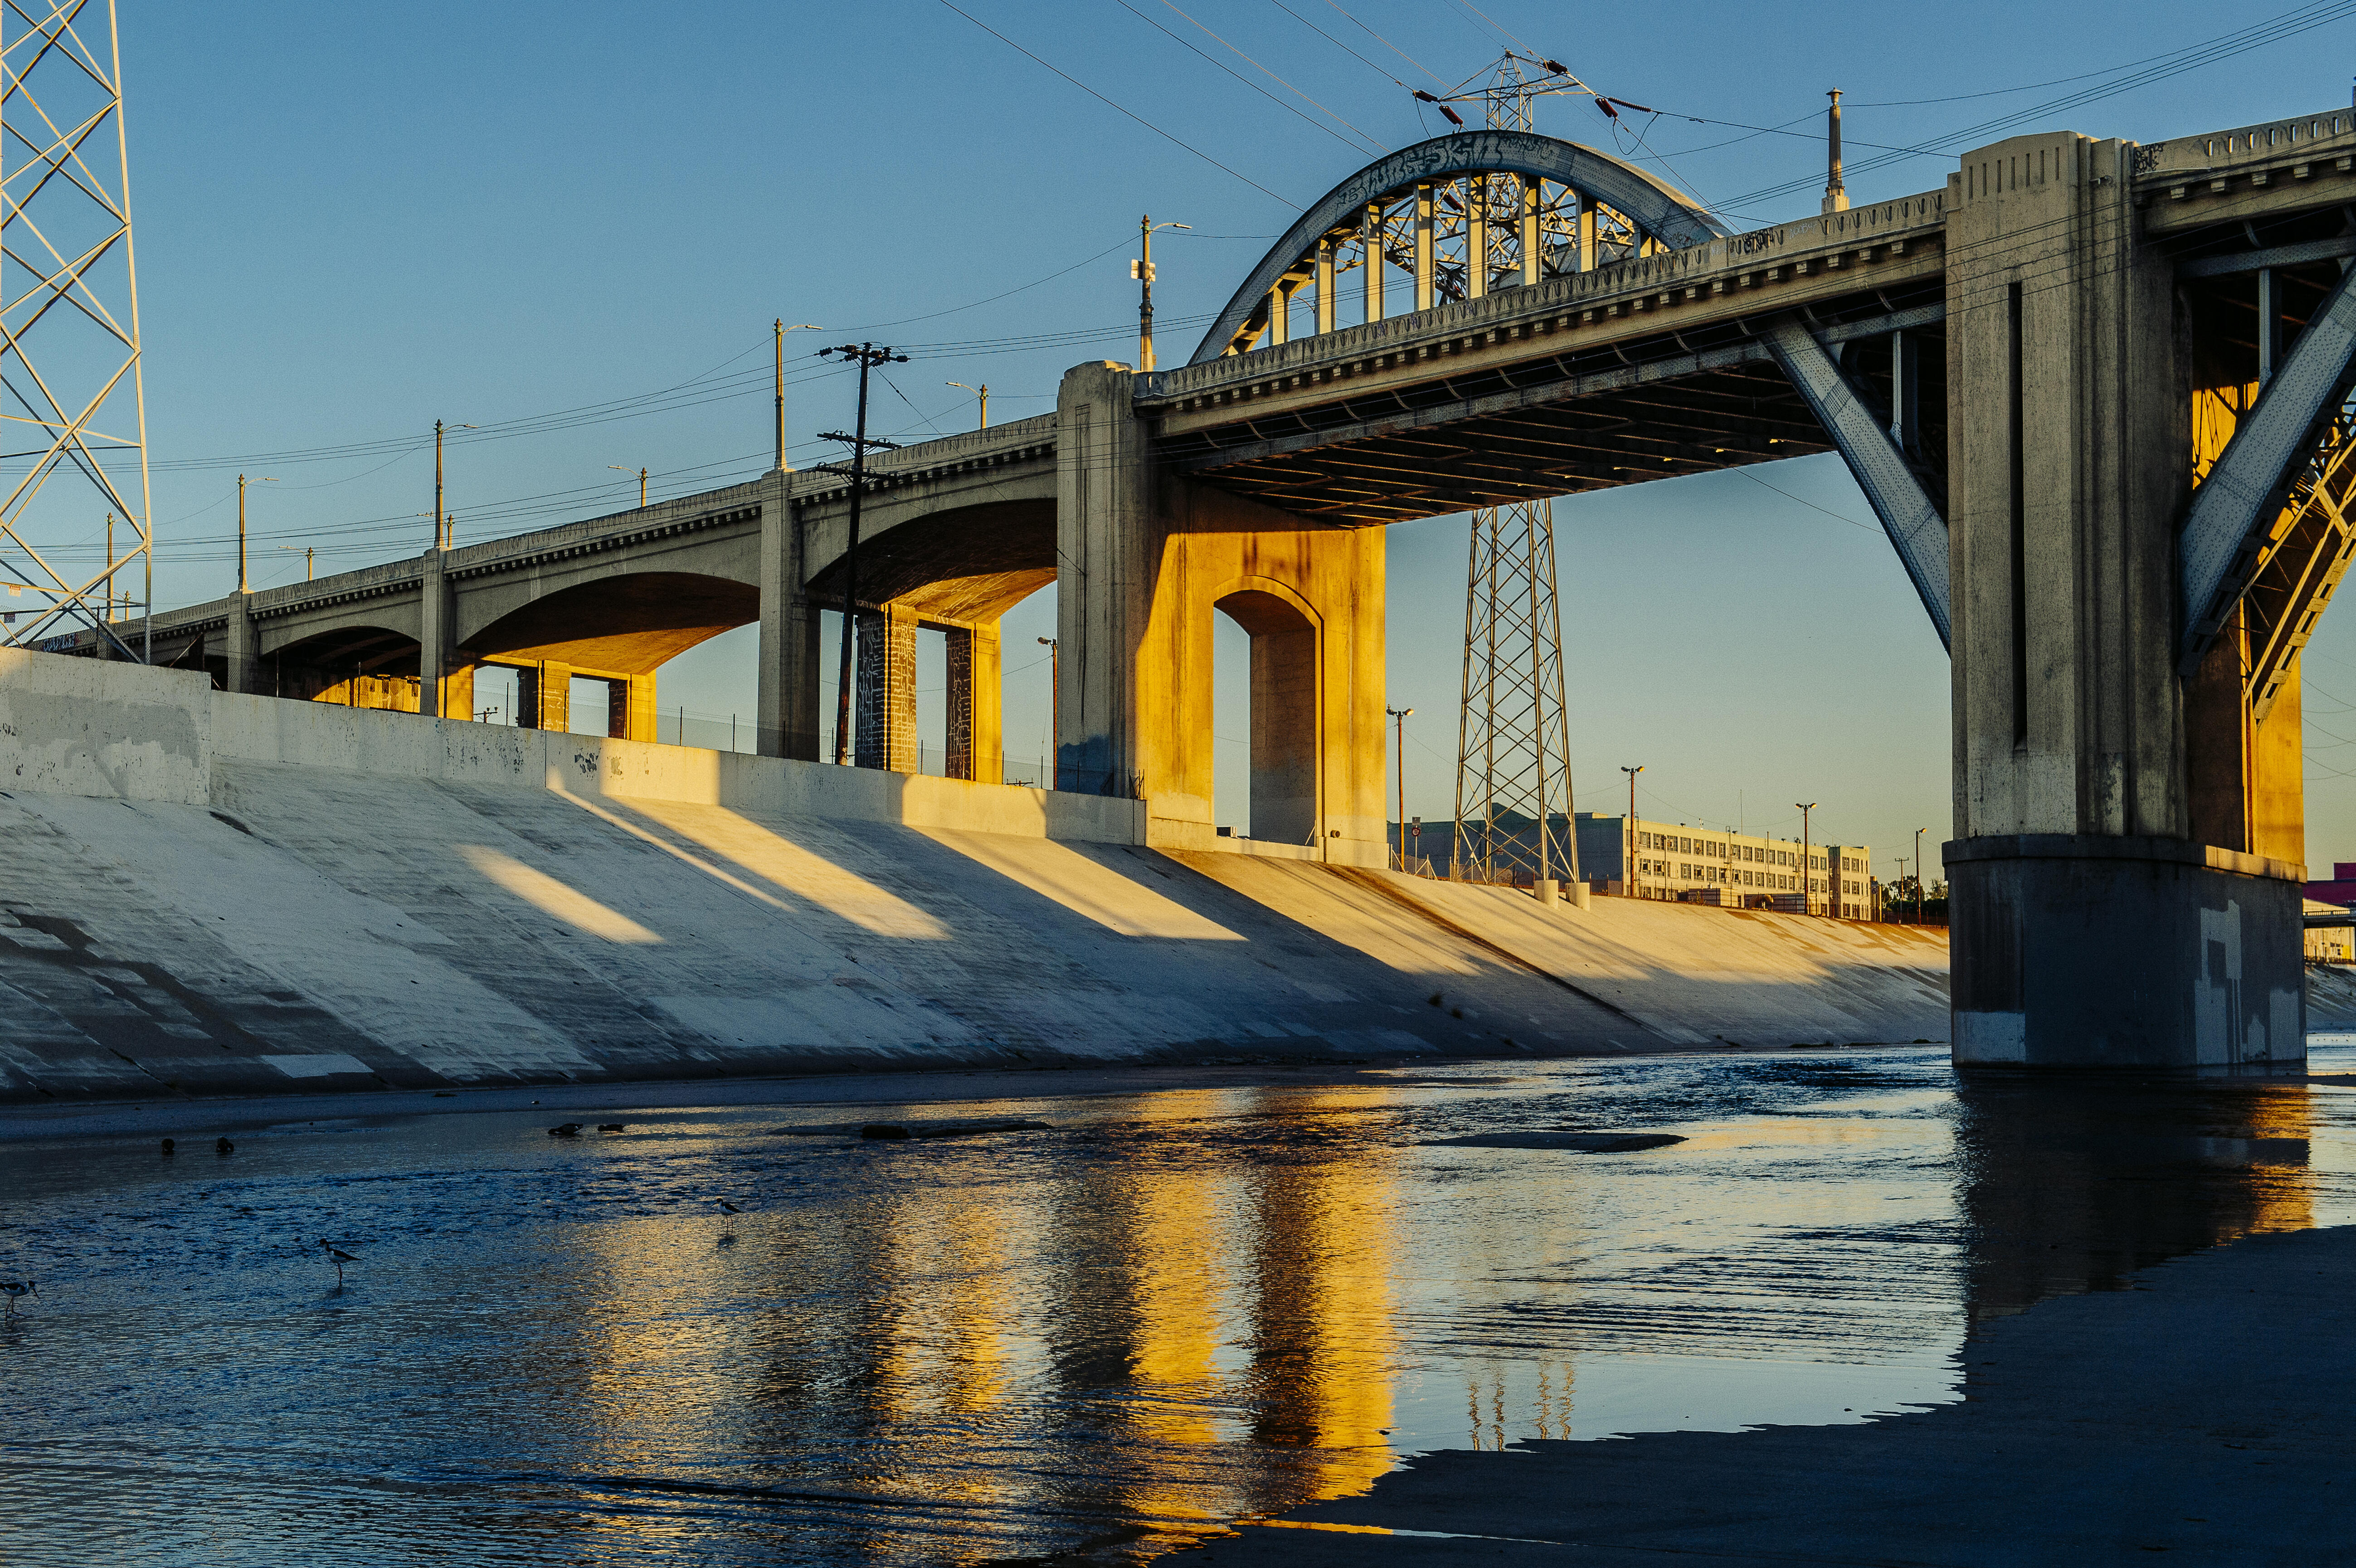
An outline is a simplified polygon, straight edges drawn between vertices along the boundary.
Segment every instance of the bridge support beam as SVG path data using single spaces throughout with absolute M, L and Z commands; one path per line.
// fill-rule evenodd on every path
M 873 610 L 862 609 L 855 618 L 857 644 L 854 699 L 854 760 L 857 766 L 909 774 L 920 771 L 916 711 L 916 615 L 907 607 L 888 604 Z
M 994 784 L 1004 779 L 1001 722 L 1001 639 L 998 623 L 950 628 L 946 632 L 948 777 Z
M 808 579 L 804 525 L 792 501 L 791 488 L 798 476 L 774 469 L 762 479 L 759 572 L 759 639 L 755 727 L 758 754 L 809 761 L 819 760 L 819 613 L 801 586 Z
M 263 693 L 259 633 L 251 611 L 251 594 L 238 593 L 230 596 L 228 619 L 224 629 L 225 690 L 232 693 L 252 694 Z
M 2226 827 L 2196 809 L 2193 781 L 2221 760 L 2248 764 L 2244 725 L 2201 727 L 2178 670 L 2176 536 L 2193 472 L 2186 364 L 2171 260 L 2138 236 L 2130 144 L 2048 134 L 2017 138 L 1965 156 L 1946 195 L 1955 841 L 1944 848 L 1953 894 L 1953 1052 L 1958 1063 L 2193 1069 L 2294 1065 L 2304 1058 L 2298 845 L 2274 832 Z
M 1066 372 L 1059 395 L 1057 539 L 1061 685 L 1057 768 L 1060 789 L 1146 800 L 1149 843 L 1179 849 L 1214 846 L 1213 617 L 1223 608 L 1254 635 L 1252 836 L 1314 849 L 1326 861 L 1377 867 L 1387 865 L 1384 538 L 1380 528 L 1315 527 L 1287 512 L 1155 469 L 1147 424 L 1132 413 L 1130 372 L 1119 364 L 1089 364 Z

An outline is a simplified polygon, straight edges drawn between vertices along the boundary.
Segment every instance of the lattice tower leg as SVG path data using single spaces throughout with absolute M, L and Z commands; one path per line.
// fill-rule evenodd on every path
M 1550 499 L 1478 510 L 1472 520 L 1456 788 L 1453 875 L 1493 881 L 1526 876 L 1577 881 L 1580 876 L 1570 816 L 1572 799 L 1551 504 Z

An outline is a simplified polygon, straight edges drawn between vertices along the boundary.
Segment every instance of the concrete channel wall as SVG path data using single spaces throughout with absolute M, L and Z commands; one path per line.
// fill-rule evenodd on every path
M 680 1079 L 895 1066 L 1547 1054 L 1944 1038 L 1946 947 L 1939 932 L 1616 900 L 1548 913 L 1520 893 L 1255 854 L 1148 849 L 1141 804 L 217 693 L 198 675 L 0 650 L 0 1102 L 474 1084 Z

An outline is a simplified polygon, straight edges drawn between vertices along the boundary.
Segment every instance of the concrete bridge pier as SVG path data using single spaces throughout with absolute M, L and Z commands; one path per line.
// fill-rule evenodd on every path
M 2238 643 L 2190 681 L 2179 675 L 2177 535 L 2195 476 L 2222 444 L 2212 417 L 2203 456 L 2190 401 L 2240 375 L 2196 351 L 2170 256 L 2141 236 L 2132 144 L 2062 134 L 2019 137 L 1967 156 L 1946 197 L 1955 840 L 1944 847 L 1954 895 L 1953 1051 L 1959 1065 L 2192 1067 L 2297 1063 L 2304 1058 L 2297 696 L 2254 721 L 2240 679 Z
M 1156 469 L 1150 423 L 1132 413 L 1130 370 L 1102 362 L 1066 372 L 1058 401 L 1057 571 L 1061 680 L 1057 769 L 1063 789 L 1134 796 L 1149 802 L 1149 843 L 1202 848 L 1214 843 L 1213 613 L 1225 610 L 1251 636 L 1252 760 L 1249 836 L 1265 843 L 1301 847 L 1333 863 L 1387 865 L 1384 534 L 1378 527 L 1320 526 L 1258 501 Z
M 794 475 L 774 468 L 759 481 L 760 525 L 758 553 L 759 635 L 755 725 L 758 754 L 806 761 L 819 761 L 820 726 L 819 660 L 819 611 L 805 587 L 809 576 L 806 526 L 790 499 Z

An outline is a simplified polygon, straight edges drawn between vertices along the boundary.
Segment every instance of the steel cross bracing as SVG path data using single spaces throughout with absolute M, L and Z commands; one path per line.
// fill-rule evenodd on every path
M 118 42 L 112 0 L 103 4 L 104 35 L 95 35 L 96 0 L 0 0 L 0 420 L 18 428 L 16 458 L 30 458 L 0 484 L 0 572 L 8 597 L 0 600 L 0 644 L 24 644 L 89 628 L 114 657 L 141 658 L 121 633 L 130 605 L 152 606 L 152 573 L 142 362 Z
M 1455 813 L 1454 875 L 1488 879 L 1578 879 L 1575 840 L 1569 831 L 1572 798 L 1550 501 L 1482 509 L 1473 521 L 1469 567 Z

